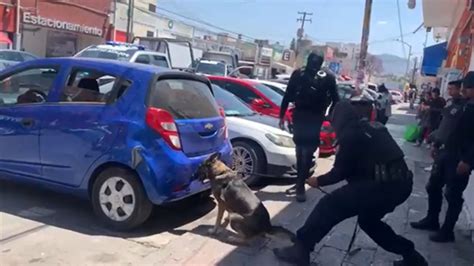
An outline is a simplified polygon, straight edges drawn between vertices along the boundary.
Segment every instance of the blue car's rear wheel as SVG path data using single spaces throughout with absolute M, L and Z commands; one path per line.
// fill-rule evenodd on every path
M 94 210 L 96 214 L 102 221 L 116 229 L 121 230 L 131 229 L 141 224 L 148 219 L 152 210 L 152 204 L 148 199 L 141 183 L 135 173 L 125 169 L 113 167 L 103 171 L 94 182 L 91 197 Z

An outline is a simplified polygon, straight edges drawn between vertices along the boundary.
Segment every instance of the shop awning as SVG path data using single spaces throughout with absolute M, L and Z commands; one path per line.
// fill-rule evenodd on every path
M 0 32 L 0 43 L 6 43 L 10 45 L 12 44 L 12 41 L 11 41 L 6 33 Z
M 424 51 L 423 60 L 421 68 L 421 74 L 428 76 L 436 76 L 440 67 L 441 67 L 443 60 L 445 60 L 447 56 L 447 41 L 442 43 L 438 44 L 425 48 Z

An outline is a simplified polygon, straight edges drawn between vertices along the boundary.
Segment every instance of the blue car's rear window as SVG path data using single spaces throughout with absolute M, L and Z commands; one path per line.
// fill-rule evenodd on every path
M 166 79 L 158 81 L 151 89 L 151 92 L 149 93 L 148 106 L 164 109 L 171 113 L 175 119 L 209 118 L 219 116 L 219 109 L 208 85 L 202 82 L 192 80 L 180 79 Z

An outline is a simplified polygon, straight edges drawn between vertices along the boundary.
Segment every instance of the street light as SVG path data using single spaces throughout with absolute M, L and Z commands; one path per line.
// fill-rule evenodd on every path
M 412 45 L 411 45 L 408 43 L 400 39 L 396 39 L 395 41 L 397 41 L 409 47 L 409 52 L 407 62 L 406 70 L 405 75 L 407 76 L 408 74 L 410 62 L 410 60 L 412 53 Z

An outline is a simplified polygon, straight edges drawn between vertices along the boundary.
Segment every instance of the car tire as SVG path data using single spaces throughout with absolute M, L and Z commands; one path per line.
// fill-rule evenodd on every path
M 251 166 L 247 164 L 247 168 L 251 168 L 250 171 L 244 171 L 253 174 L 257 173 L 262 174 L 266 173 L 266 160 L 264 152 L 261 147 L 255 144 L 249 142 L 243 141 L 237 141 L 233 143 L 233 152 L 232 156 L 233 162 L 233 166 L 234 170 L 242 172 L 242 168 L 245 163 L 251 163 Z M 257 185 L 260 181 L 261 177 L 256 175 L 252 175 L 244 176 L 246 175 L 241 175 L 248 186 L 253 186 Z M 250 158 L 250 162 L 246 161 Z
M 93 184 L 91 198 L 92 203 L 95 214 L 106 224 L 117 230 L 130 230 L 144 223 L 149 217 L 153 209 L 153 205 L 149 200 L 139 178 L 133 171 L 122 168 L 112 167 L 101 172 Z

